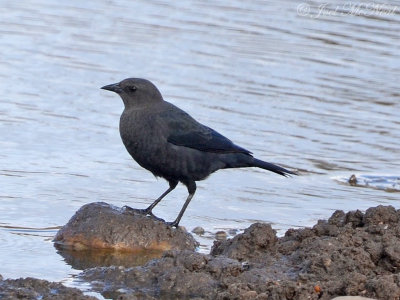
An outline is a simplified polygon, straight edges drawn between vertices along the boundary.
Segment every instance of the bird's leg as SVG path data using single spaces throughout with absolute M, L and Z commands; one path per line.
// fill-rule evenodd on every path
M 146 213 L 147 214 L 151 215 L 155 217 L 152 212 L 152 210 L 165 196 L 173 190 L 174 190 L 177 185 L 178 181 L 169 181 L 169 183 L 170 187 L 158 198 L 148 207 L 145 209 L 144 210 Z
M 195 181 L 188 181 L 190 182 L 185 182 L 183 183 L 187 186 L 189 194 L 184 204 L 175 221 L 171 222 L 167 222 L 167 224 L 171 226 L 178 227 L 180 221 L 186 209 L 194 195 L 196 190 L 196 185 Z
M 124 206 L 125 209 L 128 210 L 136 212 L 142 214 L 146 215 L 150 215 L 156 219 L 161 221 L 165 221 L 162 219 L 157 217 L 152 213 L 152 209 L 169 193 L 176 187 L 178 182 L 173 181 L 169 181 L 169 183 L 170 187 L 158 198 L 148 207 L 145 209 L 134 209 L 128 206 Z

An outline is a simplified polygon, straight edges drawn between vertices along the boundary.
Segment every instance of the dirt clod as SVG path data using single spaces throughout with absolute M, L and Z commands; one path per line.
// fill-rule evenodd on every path
M 65 300 L 75 299 L 76 300 L 95 300 L 98 298 L 83 295 L 83 293 L 79 289 L 66 287 L 59 283 L 49 282 L 45 280 L 30 278 L 11 279 L 3 280 L 0 275 L 0 299 L 5 300 L 23 299 L 30 300 L 44 299 Z

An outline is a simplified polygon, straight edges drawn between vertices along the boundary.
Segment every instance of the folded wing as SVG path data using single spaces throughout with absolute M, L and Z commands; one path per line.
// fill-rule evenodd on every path
M 171 104 L 171 108 L 163 112 L 161 116 L 163 124 L 166 128 L 167 134 L 167 141 L 175 145 L 191 148 L 206 152 L 223 153 L 243 153 L 251 156 L 251 152 L 233 143 L 233 142 L 216 131 L 198 122 L 189 115 Z

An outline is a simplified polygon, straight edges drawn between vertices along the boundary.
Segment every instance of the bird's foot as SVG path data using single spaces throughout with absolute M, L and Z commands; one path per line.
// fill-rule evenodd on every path
M 167 225 L 176 226 L 170 224 L 174 224 L 177 222 L 165 222 L 165 220 L 161 218 L 156 216 L 153 214 L 151 209 L 138 209 L 132 208 L 128 206 L 124 206 L 123 208 L 125 211 L 125 212 L 142 214 L 143 215 L 148 216 L 154 219 L 155 220 L 160 221 L 167 224 Z
M 170 222 L 165 222 L 168 226 L 175 227 L 177 228 L 179 223 L 175 220 L 176 221 Z
M 140 209 L 132 208 L 128 206 L 124 206 L 123 209 L 125 212 L 136 213 L 146 215 L 150 213 L 151 215 L 151 210 L 150 212 L 146 209 Z

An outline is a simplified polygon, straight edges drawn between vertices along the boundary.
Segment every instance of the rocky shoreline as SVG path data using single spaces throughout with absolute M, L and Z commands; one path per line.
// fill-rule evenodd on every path
M 90 249 L 96 253 L 101 253 L 100 248 L 107 248 L 116 260 L 109 259 L 108 264 L 88 263 L 83 259 L 78 259 L 82 270 L 79 279 L 91 284 L 93 291 L 100 293 L 106 298 L 117 299 L 313 299 L 332 299 L 339 296 L 361 296 L 376 299 L 400 299 L 400 211 L 390 206 L 381 206 L 370 208 L 364 213 L 358 210 L 349 212 L 337 211 L 327 220 L 321 220 L 311 228 L 289 229 L 283 237 L 278 237 L 269 224 L 255 223 L 234 238 L 223 241 L 216 241 L 208 255 L 195 252 L 197 243 L 192 236 L 181 228 L 171 229 L 160 221 L 102 203 L 92 203 L 82 207 L 70 221 L 60 231 L 54 239 L 63 255 L 73 256 Z M 85 295 L 79 290 L 65 287 L 60 284 L 32 278 L 11 280 L 0 279 L 0 299 L 97 299 Z M 150 251 L 155 249 L 159 252 L 148 263 L 124 263 L 127 257 L 134 257 L 137 251 Z M 125 254 L 121 256 L 117 255 L 122 250 Z

